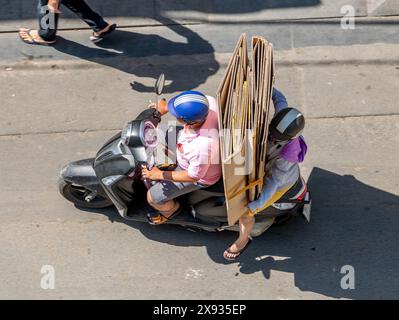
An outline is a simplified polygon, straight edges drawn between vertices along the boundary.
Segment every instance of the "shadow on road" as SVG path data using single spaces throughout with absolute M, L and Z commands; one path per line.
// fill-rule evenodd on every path
M 94 0 L 90 2 L 93 8 L 108 18 L 115 17 L 142 17 L 155 19 L 186 40 L 182 42 L 175 42 L 156 34 L 157 28 L 154 28 L 154 34 L 149 35 L 118 30 L 110 37 L 99 44 L 97 48 L 88 47 L 82 44 L 71 41 L 59 36 L 58 41 L 54 48 L 59 51 L 73 56 L 117 69 L 139 77 L 148 77 L 156 79 L 160 72 L 164 72 L 171 82 L 165 88 L 165 93 L 170 93 L 193 89 L 204 83 L 208 77 L 215 74 L 219 69 L 219 65 L 215 58 L 214 49 L 210 43 L 188 28 L 166 17 L 166 12 L 177 12 L 181 11 L 198 12 L 209 14 L 241 14 L 257 12 L 266 9 L 305 7 L 320 5 L 320 0 L 281 0 L 253 1 L 246 3 L 236 0 L 223 1 L 209 0 L 188 0 L 183 2 L 171 1 L 145 0 L 136 1 L 133 5 L 130 0 L 121 0 L 117 6 Z M 33 18 L 36 11 L 36 4 L 28 4 L 21 13 L 18 2 L 8 9 L 7 14 L 0 14 L 0 20 Z M 191 57 L 192 61 L 187 61 L 179 66 L 177 61 L 173 63 L 159 63 L 160 57 L 175 56 L 177 60 L 181 56 Z M 133 80 L 132 88 L 139 92 L 152 92 L 153 88 Z M 134 63 L 134 58 L 153 57 L 154 61 L 141 64 Z M 195 55 L 197 54 L 205 54 L 199 62 Z M 74 17 L 67 9 L 65 17 Z
M 86 60 L 108 66 L 139 77 L 149 77 L 156 79 L 161 72 L 165 73 L 169 81 L 165 87 L 164 94 L 193 89 L 206 82 L 207 78 L 217 72 L 220 67 L 214 56 L 214 49 L 210 43 L 188 28 L 168 19 L 161 19 L 173 31 L 186 40 L 177 43 L 156 34 L 158 28 L 154 28 L 154 34 L 142 34 L 120 30 L 116 30 L 112 36 L 99 43 L 97 48 L 88 47 L 61 37 L 54 48 L 59 51 Z M 153 87 L 134 81 L 132 85 L 133 90 L 140 92 L 153 92 Z M 166 63 L 159 57 L 174 57 L 174 63 Z M 151 58 L 142 63 L 137 63 L 135 59 L 145 57 Z M 187 60 L 179 65 L 179 57 L 186 56 Z M 202 55 L 199 59 L 197 55 Z
M 280 230 L 274 229 L 269 234 L 265 234 L 251 253 L 259 258 L 255 260 L 248 254 L 242 262 L 240 272 L 247 274 L 262 271 L 266 279 L 270 277 L 272 269 L 294 274 L 296 287 L 303 291 L 309 291 L 337 298 L 366 299 L 397 299 L 399 292 L 399 280 L 397 272 L 399 268 L 399 260 L 395 252 L 399 245 L 399 197 L 367 185 L 357 180 L 352 176 L 343 176 L 315 167 L 308 182 L 313 197 L 312 220 L 309 225 L 300 220 L 284 227 Z M 339 272 L 344 264 L 355 267 L 356 290 L 342 290 L 339 284 L 343 275 Z M 287 257 L 287 259 L 275 260 L 267 255 Z
M 301 217 L 288 224 L 271 228 L 263 235 L 257 238 L 237 264 L 241 273 L 248 274 L 262 272 L 266 280 L 273 276 L 273 270 L 293 273 L 296 287 L 303 291 L 308 291 L 336 298 L 365 299 L 396 299 L 399 294 L 399 259 L 396 253 L 399 246 L 399 197 L 367 185 L 357 180 L 352 176 L 343 176 L 318 168 L 314 168 L 308 182 L 313 197 L 312 220 L 310 225 Z M 229 232 L 214 233 L 210 232 L 190 232 L 180 227 L 167 225 L 155 227 L 150 226 L 145 223 L 127 222 L 131 227 L 139 229 L 148 239 L 176 246 L 206 246 L 209 257 L 216 263 L 224 264 L 222 253 L 227 245 L 235 239 L 236 234 Z M 340 284 L 343 274 L 339 273 L 343 265 L 352 265 L 355 270 L 355 290 L 342 290 Z M 127 223 L 114 211 L 102 212 L 112 220 Z

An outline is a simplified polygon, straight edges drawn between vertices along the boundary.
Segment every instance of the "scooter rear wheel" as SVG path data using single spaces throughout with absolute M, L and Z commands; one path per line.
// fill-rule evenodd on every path
M 59 191 L 64 198 L 73 203 L 78 207 L 91 208 L 105 208 L 111 206 L 112 204 L 111 200 L 108 199 L 101 196 L 97 195 L 92 199 L 91 198 L 90 202 L 86 201 L 86 197 L 91 193 L 88 189 L 86 189 L 82 186 L 77 186 L 73 184 L 62 179 L 59 179 L 58 182 Z

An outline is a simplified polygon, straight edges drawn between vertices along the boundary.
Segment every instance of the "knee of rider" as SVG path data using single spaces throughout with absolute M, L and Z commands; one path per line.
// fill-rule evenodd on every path
M 165 204 L 163 200 L 159 199 L 158 199 L 152 195 L 150 191 L 148 191 L 147 194 L 147 201 L 150 205 L 155 206 L 161 206 Z
M 151 193 L 149 190 L 147 193 L 147 201 L 150 205 L 155 204 L 156 204 L 156 203 L 152 197 Z

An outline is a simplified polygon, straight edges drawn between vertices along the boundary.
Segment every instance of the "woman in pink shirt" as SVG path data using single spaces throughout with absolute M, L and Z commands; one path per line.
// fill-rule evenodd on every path
M 155 167 L 151 170 L 143 168 L 143 178 L 158 181 L 148 190 L 147 197 L 148 202 L 154 210 L 148 213 L 148 218 L 151 224 L 161 224 L 170 219 L 181 211 L 180 204 L 174 199 L 182 195 L 214 184 L 221 178 L 222 172 L 220 161 L 218 121 L 218 107 L 215 99 L 196 91 L 186 91 L 171 99 L 167 105 L 161 103 L 157 108 L 162 115 L 169 111 L 184 127 L 178 132 L 176 153 L 177 159 L 177 168 L 173 171 L 163 171 Z

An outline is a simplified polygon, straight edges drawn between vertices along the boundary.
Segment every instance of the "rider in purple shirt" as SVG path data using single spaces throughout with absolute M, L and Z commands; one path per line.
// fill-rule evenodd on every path
M 264 210 L 282 197 L 296 182 L 300 178 L 299 163 L 303 162 L 307 150 L 307 146 L 301 134 L 304 127 L 304 117 L 297 109 L 288 107 L 287 101 L 284 95 L 274 88 L 272 98 L 275 109 L 275 115 L 270 123 L 267 150 L 267 163 L 263 186 L 261 193 L 258 199 L 248 204 L 249 212 L 245 214 L 240 218 L 239 223 L 240 236 L 235 243 L 224 252 L 225 259 L 230 260 L 235 260 L 248 246 L 251 242 L 250 236 L 254 223 L 254 216 Z

